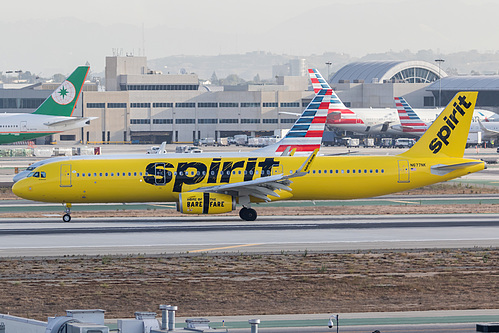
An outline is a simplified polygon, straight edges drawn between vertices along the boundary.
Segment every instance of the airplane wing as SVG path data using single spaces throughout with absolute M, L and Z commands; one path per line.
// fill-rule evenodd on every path
M 292 178 L 305 176 L 309 171 L 314 160 L 318 153 L 319 149 L 315 149 L 314 151 L 306 160 L 297 171 L 289 175 L 285 175 L 281 174 L 258 178 L 250 181 L 246 181 L 198 188 L 188 192 L 208 192 L 217 193 L 234 192 L 236 196 L 240 197 L 251 196 L 268 202 L 272 200 L 268 196 L 280 197 L 281 196 L 274 191 L 281 190 L 290 192 L 293 190 L 288 186 L 292 184 Z
M 70 125 L 81 122 L 85 122 L 99 118 L 97 117 L 67 117 L 68 119 L 57 120 L 51 121 L 44 123 L 44 125 L 49 126 L 65 126 Z
M 443 176 L 455 170 L 460 169 L 479 164 L 485 162 L 479 161 L 473 161 L 475 162 L 470 162 L 454 164 L 440 164 L 431 166 L 431 173 L 435 175 Z

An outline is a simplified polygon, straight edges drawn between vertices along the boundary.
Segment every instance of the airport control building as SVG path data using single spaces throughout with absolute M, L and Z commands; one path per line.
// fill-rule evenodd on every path
M 196 74 L 162 74 L 148 70 L 146 57 L 126 56 L 111 56 L 106 58 L 105 81 L 105 91 L 98 91 L 96 83 L 86 83 L 74 116 L 97 117 L 89 126 L 36 140 L 38 144 L 53 142 L 71 144 L 135 142 L 139 143 L 184 142 L 189 143 L 195 140 L 209 137 L 214 139 L 241 134 L 257 136 L 270 136 L 290 128 L 297 118 L 313 97 L 304 61 L 298 62 L 303 68 L 287 76 L 277 75 L 275 84 L 249 84 L 223 87 L 201 84 Z M 403 96 L 415 108 L 433 108 L 439 105 L 438 99 L 441 95 L 443 106 L 459 90 L 480 90 L 478 107 L 499 111 L 499 80 L 498 76 L 451 77 L 432 63 L 421 61 L 370 61 L 350 63 L 331 76 L 330 83 L 346 106 L 353 108 L 394 108 L 393 97 Z M 56 88 L 56 84 L 38 84 L 22 89 L 0 89 L 0 107 L 5 112 L 32 112 Z

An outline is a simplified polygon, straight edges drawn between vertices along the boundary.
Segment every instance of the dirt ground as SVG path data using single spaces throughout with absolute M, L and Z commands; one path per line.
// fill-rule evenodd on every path
M 131 318 L 135 311 L 158 311 L 159 304 L 171 304 L 179 306 L 178 316 L 241 315 L 300 313 L 439 310 L 499 308 L 499 249 L 472 248 L 451 250 L 367 251 L 329 253 L 311 253 L 307 251 L 296 253 L 217 255 L 202 253 L 177 255 L 72 257 L 50 258 L 0 258 L 0 313 L 44 320 L 49 316 L 64 314 L 66 309 L 102 308 L 106 310 L 106 318 Z M 497 205 L 456 205 L 440 206 L 348 206 L 331 208 L 325 207 L 305 207 L 293 210 L 293 214 L 393 214 L 422 213 L 499 212 Z M 493 190 L 438 185 L 409 192 L 411 194 L 468 193 L 497 193 Z M 155 214 L 178 214 L 172 210 L 112 212 L 112 215 Z M 259 214 L 283 214 L 283 208 L 259 208 Z M 90 213 L 82 212 L 78 216 L 110 214 L 106 212 Z M 5 190 L 1 197 L 8 198 L 10 194 Z
M 399 252 L 388 251 L 343 253 L 306 253 L 254 254 L 225 255 L 189 254 L 175 256 L 81 257 L 42 259 L 0 259 L 0 286 L 0 312 L 46 320 L 47 316 L 64 315 L 66 309 L 102 308 L 106 310 L 106 318 L 131 318 L 135 311 L 158 311 L 159 304 L 173 304 L 179 306 L 178 316 L 242 315 L 339 312 L 402 311 L 497 308 L 499 304 L 497 297 L 499 290 L 499 251 L 488 249 Z

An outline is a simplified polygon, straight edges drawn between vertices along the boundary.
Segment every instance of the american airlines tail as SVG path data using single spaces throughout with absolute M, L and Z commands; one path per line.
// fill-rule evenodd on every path
M 400 128 L 397 126 L 392 126 L 393 129 L 400 130 L 404 133 L 421 136 L 427 129 L 429 125 L 422 121 L 421 119 L 403 97 L 395 97 L 394 99 L 400 121 Z
M 339 103 L 343 105 L 331 89 L 326 83 L 327 88 L 314 89 L 316 95 L 303 112 L 286 135 L 278 142 L 274 144 L 254 151 L 256 154 L 267 153 L 277 153 L 286 155 L 295 153 L 308 155 L 315 150 L 320 148 L 328 112 Z M 320 78 L 323 80 L 321 74 L 315 69 L 310 69 L 309 71 L 312 83 Z
M 332 99 L 332 107 L 329 111 L 327 121 L 328 124 L 333 124 L 337 125 L 342 124 L 364 124 L 363 120 L 357 117 L 357 115 L 353 111 L 346 107 L 337 95 L 333 91 L 331 101 Z M 322 89 L 331 89 L 330 85 L 327 82 L 322 76 L 316 69 L 309 69 L 309 73 L 312 83 L 313 88 L 316 93 Z

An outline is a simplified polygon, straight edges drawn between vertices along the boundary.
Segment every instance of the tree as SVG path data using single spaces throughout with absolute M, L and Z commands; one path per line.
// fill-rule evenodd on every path
M 245 80 L 244 80 L 237 75 L 236 74 L 232 74 L 223 79 L 222 81 L 223 85 L 236 85 L 240 84 L 245 83 Z
M 210 79 L 210 82 L 214 85 L 220 85 L 220 82 L 215 72 L 216 71 L 214 71 Z

